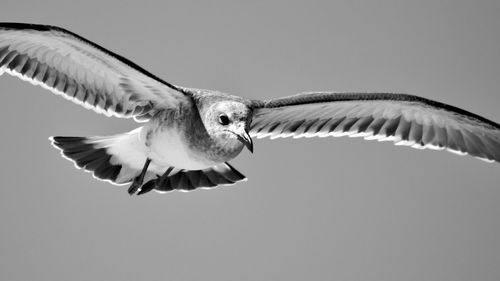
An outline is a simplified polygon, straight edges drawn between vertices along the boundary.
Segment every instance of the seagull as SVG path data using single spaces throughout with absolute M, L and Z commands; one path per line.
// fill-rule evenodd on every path
M 128 194 L 143 194 L 153 190 L 162 193 L 174 190 L 188 191 L 200 188 L 208 189 L 221 185 L 229 185 L 245 180 L 245 176 L 228 163 L 245 148 L 253 153 L 253 138 L 320 137 L 338 136 L 361 137 L 368 140 L 392 141 L 396 144 L 421 149 L 445 150 L 461 155 L 467 154 L 489 162 L 500 162 L 500 125 L 483 117 L 456 107 L 414 95 L 390 93 L 353 93 L 313 92 L 266 100 L 252 100 L 211 90 L 186 88 L 166 82 L 131 61 L 65 29 L 55 26 L 21 23 L 0 23 L 0 74 L 7 73 L 44 88 L 73 102 L 107 116 L 133 118 L 143 126 L 126 133 L 107 136 L 79 137 L 50 137 L 51 142 L 64 157 L 74 162 L 76 167 L 92 173 L 95 178 L 117 185 L 129 185 Z

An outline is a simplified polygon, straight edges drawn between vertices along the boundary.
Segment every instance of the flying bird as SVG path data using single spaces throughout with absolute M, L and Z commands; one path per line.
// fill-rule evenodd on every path
M 369 140 L 392 141 L 398 145 L 449 151 L 462 155 L 467 154 L 491 162 L 500 162 L 500 125 L 485 118 L 456 107 L 413 95 L 385 93 L 343 93 L 323 92 L 305 93 L 269 100 L 252 100 L 211 90 L 185 88 L 166 82 L 131 61 L 63 28 L 53 26 L 19 23 L 0 23 L 0 75 L 4 72 L 30 82 L 98 113 L 123 118 L 133 118 L 144 125 L 130 132 L 108 136 L 80 137 L 51 137 L 52 144 L 59 149 L 64 157 L 74 162 L 77 167 L 93 173 L 95 178 L 119 185 L 129 185 L 128 193 L 140 195 L 153 190 L 161 193 L 176 190 L 185 191 L 231 184 L 245 180 L 245 176 L 228 163 L 245 148 L 253 152 L 253 138 L 317 137 L 338 136 L 362 137 Z

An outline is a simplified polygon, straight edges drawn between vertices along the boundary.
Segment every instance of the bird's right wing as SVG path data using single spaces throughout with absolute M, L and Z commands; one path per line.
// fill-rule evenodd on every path
M 101 47 L 94 43 L 62 28 L 51 26 L 15 23 L 0 23 L 0 74 L 5 72 L 45 88 L 72 101 L 109 116 L 124 117 L 134 117 L 139 121 L 147 120 L 157 111 L 177 108 L 183 103 L 192 103 L 190 97 L 184 94 L 182 90 L 162 80 L 130 61 Z
M 500 125 L 483 117 L 449 105 L 419 97 L 403 94 L 375 93 L 371 94 L 357 93 L 336 93 L 321 92 L 317 93 L 305 93 L 292 96 L 264 101 L 254 101 L 253 112 L 253 120 L 251 125 L 250 136 L 259 138 L 268 137 L 272 138 L 289 137 L 315 137 L 338 136 L 365 137 L 365 139 L 388 140 L 393 141 L 399 145 L 411 146 L 415 148 L 445 149 L 460 154 L 469 154 L 484 160 L 500 162 Z

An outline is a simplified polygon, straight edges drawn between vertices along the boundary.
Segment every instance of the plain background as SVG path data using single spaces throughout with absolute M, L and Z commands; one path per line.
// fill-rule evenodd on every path
M 0 280 L 406 280 L 500 280 L 500 166 L 444 152 L 424 151 L 350 138 L 262 140 L 256 142 L 254 155 L 244 152 L 231 163 L 250 179 L 235 186 L 189 193 L 150 194 L 140 197 L 129 197 L 125 189 L 92 179 L 90 174 L 77 170 L 52 147 L 46 138 L 52 135 L 81 136 L 104 135 L 128 131 L 138 126 L 133 121 L 108 118 L 86 110 L 31 84 L 6 75 L 0 77 L 2 138 L 0 148 L 1 161 L 0 220 Z M 119 1 L 1 1 L 0 20 L 60 25 L 128 58 L 173 84 L 201 88 L 215 89 L 252 98 L 270 98 L 314 90 L 407 92 L 458 106 L 500 122 L 500 1 L 263 1 L 175 2 Z

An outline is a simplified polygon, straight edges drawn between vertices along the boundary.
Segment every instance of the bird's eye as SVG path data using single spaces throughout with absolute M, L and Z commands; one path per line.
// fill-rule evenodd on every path
M 220 114 L 222 115 L 219 115 L 219 119 L 218 120 L 220 124 L 225 126 L 229 124 L 230 121 L 228 116 L 224 114 Z

